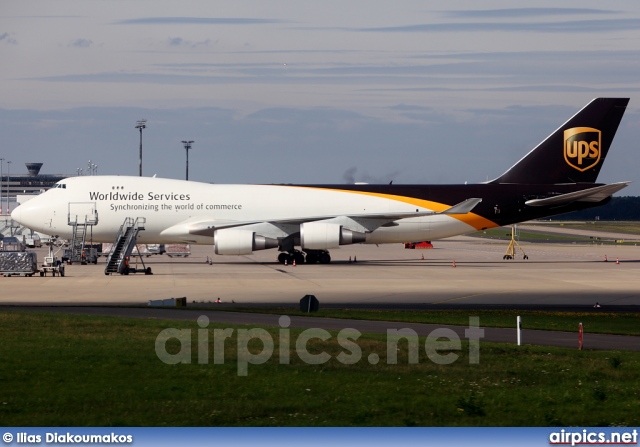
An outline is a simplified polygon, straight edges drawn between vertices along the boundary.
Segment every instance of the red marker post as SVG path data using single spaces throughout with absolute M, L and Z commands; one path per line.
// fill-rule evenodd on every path
M 583 324 L 581 323 L 579 323 L 578 332 L 578 349 L 581 350 L 583 349 Z

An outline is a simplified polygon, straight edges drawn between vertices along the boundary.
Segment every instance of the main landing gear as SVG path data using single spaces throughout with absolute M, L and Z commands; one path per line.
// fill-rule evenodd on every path
M 308 264 L 314 264 L 318 263 L 323 264 L 329 264 L 331 261 L 330 253 L 325 250 L 305 250 L 304 252 L 299 250 L 294 250 L 290 252 L 281 252 L 278 256 L 278 261 L 282 264 L 291 264 L 295 261 L 296 264 L 302 264 L 306 262 Z

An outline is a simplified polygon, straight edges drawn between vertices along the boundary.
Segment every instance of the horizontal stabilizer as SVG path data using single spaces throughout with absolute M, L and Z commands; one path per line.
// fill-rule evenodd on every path
M 599 202 L 607 198 L 618 191 L 629 185 L 632 182 L 621 182 L 599 186 L 583 190 L 551 197 L 542 199 L 535 199 L 525 202 L 526 205 L 531 206 L 539 206 L 562 205 L 577 201 L 584 202 Z

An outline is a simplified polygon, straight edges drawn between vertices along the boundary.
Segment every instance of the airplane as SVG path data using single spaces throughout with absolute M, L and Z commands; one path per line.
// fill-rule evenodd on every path
M 17 207 L 11 215 L 14 220 L 35 231 L 70 239 L 73 233 L 72 222 L 90 221 L 93 242 L 113 242 L 125 218 L 144 219 L 144 229 L 138 236 L 138 243 L 157 244 L 163 243 L 210 244 L 217 255 L 247 255 L 259 250 L 276 248 L 281 252 L 277 260 L 282 263 L 328 263 L 332 260 L 328 250 L 351 244 L 377 244 L 440 239 L 607 204 L 613 194 L 627 186 L 630 182 L 602 184 L 596 181 L 628 103 L 629 98 L 595 98 L 503 174 L 494 180 L 478 184 L 434 185 L 389 184 L 301 185 L 297 184 L 237 185 L 212 184 L 171 179 L 125 176 L 79 176 L 61 180 L 51 189 Z

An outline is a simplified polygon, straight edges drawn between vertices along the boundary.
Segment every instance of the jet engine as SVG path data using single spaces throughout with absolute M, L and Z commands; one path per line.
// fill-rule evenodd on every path
M 259 235 L 254 232 L 246 230 L 233 228 L 231 229 L 223 229 L 214 231 L 214 239 L 215 253 L 219 255 L 239 255 L 252 254 L 254 251 L 278 247 L 278 240 Z
M 326 250 L 332 248 L 336 248 L 340 245 L 346 245 L 365 242 L 366 238 L 366 234 L 361 232 L 354 231 L 344 228 L 340 225 L 331 223 L 321 222 L 305 222 L 300 227 L 300 233 L 301 245 L 303 249 Z

